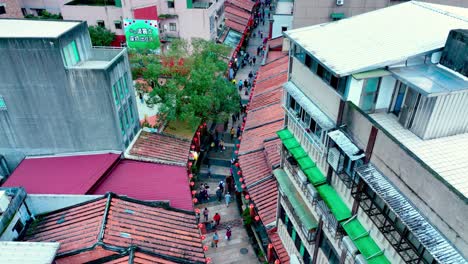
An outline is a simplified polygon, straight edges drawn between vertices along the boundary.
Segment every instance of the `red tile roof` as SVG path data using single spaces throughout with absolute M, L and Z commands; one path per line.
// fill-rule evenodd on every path
M 282 37 L 275 37 L 277 38 L 273 38 L 268 41 L 268 44 L 270 52 L 273 50 L 281 50 L 283 45 L 283 42 L 284 38 Z M 272 54 L 268 54 L 269 57 Z
M 111 167 L 119 160 L 120 154 L 107 153 L 105 154 L 81 155 L 55 157 L 25 158 L 3 185 L 3 187 L 15 187 L 19 186 L 24 187 L 27 193 L 34 194 L 85 194 L 106 172 Z
M 109 251 L 123 252 L 135 247 L 142 252 L 160 258 L 168 259 L 178 263 L 205 263 L 205 257 L 194 214 L 177 210 L 160 204 L 149 203 L 123 197 L 119 197 L 109 193 L 104 197 L 75 206 L 66 208 L 38 216 L 36 220 L 27 231 L 25 241 L 52 241 L 61 242 L 56 258 L 65 262 L 67 258 L 73 258 L 75 254 L 97 250 L 92 246 L 98 243 Z M 88 254 L 88 259 L 81 259 L 82 262 L 92 261 L 102 257 L 102 254 Z
M 130 155 L 134 156 L 138 159 L 155 162 L 182 166 L 186 166 L 189 154 L 191 144 L 190 140 L 160 133 L 151 133 L 142 130 L 138 138 L 135 142 L 130 151 Z
M 277 122 L 271 123 L 257 128 L 244 131 L 242 137 L 241 145 L 239 150 L 239 154 L 243 155 L 242 154 L 258 150 L 263 148 L 263 141 L 267 139 L 277 138 L 276 131 L 277 131 L 283 128 L 283 120 Z
M 276 103 L 259 109 L 249 110 L 248 122 L 246 122 L 245 130 L 246 129 L 247 130 L 261 126 L 270 123 L 282 120 L 284 119 L 284 112 L 280 104 Z
M 270 78 L 278 76 L 281 73 L 287 72 L 288 68 L 288 58 L 287 54 L 283 54 L 280 58 L 276 59 L 265 65 L 260 68 L 257 76 L 257 83 L 265 81 L 270 79 Z M 282 82 L 277 82 L 277 84 L 278 84 Z
M 189 186 L 187 172 L 185 167 L 167 165 L 145 162 L 129 160 L 122 160 L 98 186 L 90 194 L 104 194 L 108 192 L 113 192 L 122 195 L 126 195 L 132 198 L 148 201 L 160 201 L 164 200 L 169 201 L 171 206 L 180 209 L 192 211 L 193 207 L 192 198 Z
M 227 0 L 225 3 L 226 6 L 231 5 L 235 6 L 244 10 L 250 13 L 253 9 L 256 3 L 252 1 L 248 0 Z
M 256 207 L 260 217 L 264 225 L 268 225 L 272 223 L 276 220 L 276 214 L 278 193 L 277 184 L 275 179 L 272 177 L 252 187 L 248 187 L 249 193 Z
M 271 51 L 271 49 L 268 53 L 268 54 L 267 58 L 266 63 L 269 63 L 281 58 L 284 56 L 284 52 L 280 51 Z
M 274 167 L 279 166 L 281 157 L 279 149 L 282 144 L 280 139 L 276 139 L 270 141 L 264 142 L 264 150 L 266 159 L 269 166 Z
M 264 155 L 263 150 L 239 156 L 239 163 L 242 170 L 244 181 L 247 186 L 265 178 L 271 175 L 272 169 L 268 164 Z
M 278 232 L 272 232 L 268 234 L 269 237 L 277 254 L 281 264 L 288 264 L 290 263 L 290 259 L 288 254 L 282 243 L 281 239 L 277 233 Z
M 243 10 L 233 6 L 229 5 L 227 6 L 226 6 L 224 11 L 225 13 L 225 17 L 229 17 L 230 20 L 231 18 L 240 19 L 245 23 L 246 27 L 251 16 L 251 14 Z
M 241 33 L 244 33 L 246 27 L 243 25 L 231 20 L 226 19 L 225 24 L 228 27 L 232 29 Z
M 248 109 L 256 109 L 267 106 L 273 104 L 278 104 L 281 102 L 281 98 L 283 93 L 283 89 L 281 84 L 273 89 L 267 91 L 260 94 L 255 93 L 253 96 Z

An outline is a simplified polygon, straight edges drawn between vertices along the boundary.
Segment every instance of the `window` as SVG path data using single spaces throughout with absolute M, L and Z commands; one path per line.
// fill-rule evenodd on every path
M 326 256 L 331 264 L 338 264 L 339 262 L 338 254 L 334 251 L 333 247 L 329 241 L 328 240 L 326 236 L 323 236 L 323 239 L 320 245 L 320 247 L 325 256 Z
M 167 4 L 169 9 L 170 8 L 174 8 L 175 6 L 174 1 L 172 0 L 173 1 L 169 0 L 168 1 Z
M 23 16 L 26 16 L 28 14 L 26 8 L 21 8 L 21 9 Z
M 129 103 L 128 112 L 129 110 L 130 123 L 133 124 L 134 122 L 133 108 L 133 104 L 131 100 Z
M 122 22 L 120 21 L 114 21 L 115 28 L 118 29 L 122 29 Z
M 112 91 L 116 106 L 117 105 L 119 105 L 119 99 L 116 89 L 116 85 L 115 83 L 112 87 Z
M 368 112 L 372 111 L 374 109 L 376 100 L 377 98 L 378 89 L 380 81 L 380 78 L 370 78 L 365 81 L 362 95 L 361 97 L 360 106 L 363 111 Z
M 2 110 L 6 110 L 6 105 L 3 97 L 1 95 L 0 98 L 0 111 Z
M 393 113 L 398 116 L 401 110 L 403 103 L 403 99 L 404 99 L 407 87 L 406 85 L 400 82 L 397 82 L 396 87 L 397 87 L 397 91 L 395 96 L 394 97 L 394 104 L 392 112 Z
M 0 4 L 0 15 L 3 14 L 7 13 L 6 12 L 6 9 L 5 4 Z
M 63 48 L 62 49 L 63 56 L 64 58 L 64 62 L 65 66 L 71 66 L 76 65 L 79 61 L 80 63 L 80 58 L 79 51 L 76 44 L 75 40 L 74 40 L 71 42 Z
M 24 224 L 20 221 L 22 220 L 18 220 L 14 227 L 13 227 L 12 231 L 16 231 L 18 234 L 22 234 L 21 233 L 24 227 Z
M 44 9 L 33 9 L 31 10 L 35 11 L 37 16 L 42 16 L 44 11 L 46 10 Z
M 124 135 L 125 135 L 125 130 L 124 123 L 123 119 L 122 114 L 119 114 L 119 118 L 121 130 L 121 134 Z
M 125 128 L 128 129 L 129 127 L 129 119 L 126 113 L 123 113 L 125 124 Z
M 310 69 L 312 68 L 312 64 L 313 60 L 312 57 L 307 54 L 305 56 L 305 60 L 304 64 Z
M 287 26 L 282 26 L 281 29 L 282 33 L 283 32 L 288 30 Z
M 171 31 L 177 31 L 176 27 L 176 23 L 169 23 L 170 32 Z
M 120 78 L 117 82 L 118 89 L 121 101 L 124 97 L 124 94 L 122 86 L 122 78 Z
M 305 57 L 305 52 L 299 45 L 295 44 L 294 47 L 294 57 L 295 57 L 300 61 L 304 63 Z
M 289 96 L 289 108 L 292 110 L 296 109 L 295 108 L 296 103 L 295 99 L 291 96 Z
M 103 20 L 98 20 L 96 21 L 98 26 L 101 27 L 105 27 L 105 24 Z
M 123 84 L 125 95 L 128 95 L 129 91 L 127 83 L 127 77 L 126 79 L 127 73 L 125 73 L 122 77 L 121 79 Z

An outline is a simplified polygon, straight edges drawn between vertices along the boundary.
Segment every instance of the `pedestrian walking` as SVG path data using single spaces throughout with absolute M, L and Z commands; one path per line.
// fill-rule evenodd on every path
M 233 140 L 235 132 L 234 129 L 234 127 L 232 127 L 230 131 L 231 141 Z
M 264 32 L 260 31 L 260 38 L 263 39 L 263 33 Z
M 224 149 L 225 151 L 224 140 L 220 140 L 219 142 L 219 146 L 220 152 L 223 152 Z
M 225 197 L 225 202 L 227 207 L 229 207 L 229 205 L 231 197 L 230 192 L 229 192 L 225 195 L 224 199 Z
M 256 63 L 256 58 L 255 55 L 252 59 L 253 61 L 253 65 L 257 64 Z
M 250 80 L 251 79 L 253 78 L 253 74 L 252 71 L 250 71 L 248 76 Z
M 196 213 L 196 223 L 198 224 L 200 221 L 200 213 Z
M 207 222 L 208 222 L 209 211 L 206 207 L 203 212 L 204 218 L 206 223 Z
M 222 192 L 223 194 L 224 192 L 224 188 L 225 190 L 224 186 L 224 182 L 222 181 L 220 181 L 218 185 L 218 188 L 220 188 Z
M 144 103 L 143 97 L 143 93 L 141 92 L 139 92 L 139 98 L 142 104 Z
M 239 138 L 241 133 L 241 129 L 240 126 L 238 126 L 237 131 L 237 138 Z
M 246 78 L 244 81 L 244 85 L 247 89 L 248 85 L 248 81 Z M 252 57 L 255 58 L 255 57 L 256 56 Z
M 212 247 L 216 247 L 216 248 L 218 247 L 219 237 L 217 233 L 218 232 L 214 232 L 213 239 L 213 243 Z
M 215 221 L 217 227 L 220 223 L 221 217 L 218 213 L 216 213 L 213 218 L 214 222 Z
M 239 80 L 238 87 L 239 87 L 239 91 L 241 91 L 243 87 L 243 83 L 242 80 Z
M 208 169 L 207 174 L 208 178 L 211 178 L 211 166 L 212 165 L 208 164 Z
M 231 239 L 232 231 L 231 233 L 231 229 L 228 225 L 226 233 L 226 239 L 229 241 Z
M 261 55 L 260 54 L 260 51 L 261 49 L 259 45 L 257 48 L 257 56 Z
M 218 199 L 218 202 L 221 202 L 222 198 L 222 190 L 218 187 L 216 191 L 216 195 Z

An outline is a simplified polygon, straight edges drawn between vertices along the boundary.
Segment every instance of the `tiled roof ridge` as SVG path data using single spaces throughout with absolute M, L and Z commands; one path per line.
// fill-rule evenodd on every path
M 259 93 L 255 93 L 252 95 L 253 99 L 257 96 L 260 96 L 267 93 L 270 93 L 279 89 L 283 89 L 283 84 L 279 84 L 281 85 L 277 85 L 275 88 L 271 89 L 268 89 Z M 272 103 L 269 105 L 264 106 L 266 107 L 272 105 L 272 104 L 276 104 L 277 102 L 273 103 Z M 260 108 L 262 107 L 251 110 L 252 111 L 254 111 L 258 109 L 262 109 Z
M 279 60 L 283 59 L 283 58 L 288 56 L 287 54 L 283 52 L 283 55 L 268 62 L 269 63 L 264 63 L 266 64 L 261 66 L 265 66 L 273 63 Z M 279 47 L 277 46 L 272 46 L 272 48 Z M 278 45 L 281 46 L 283 45 Z
M 259 125 L 247 128 L 245 128 L 245 131 L 251 130 L 261 127 L 268 125 L 273 124 L 277 122 L 283 121 L 284 119 L 285 118 L 282 118 L 278 119 L 264 123 L 260 124 Z
M 242 152 L 238 154 L 239 157 L 245 155 L 251 154 L 256 152 L 263 151 L 264 149 L 264 147 L 263 147 L 256 149 L 245 152 Z
M 256 186 L 270 179 L 274 178 L 273 174 L 271 174 L 267 176 L 252 183 L 247 185 L 247 188 L 251 188 Z
M 186 138 L 180 137 L 175 135 L 169 134 L 163 132 L 153 133 L 149 132 L 149 133 L 154 134 L 160 134 L 160 135 L 169 137 L 181 140 L 187 142 L 191 142 L 191 140 Z
M 271 75 L 266 78 L 259 80 L 256 81 L 256 84 L 264 82 L 269 80 L 280 75 L 288 72 L 287 68 L 286 70 L 285 70 L 273 75 Z

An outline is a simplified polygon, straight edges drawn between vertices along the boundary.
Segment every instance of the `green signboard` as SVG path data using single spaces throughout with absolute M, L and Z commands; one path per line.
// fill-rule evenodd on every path
M 158 27 L 158 22 L 155 20 L 144 20 L 128 19 L 124 19 L 124 26 L 127 45 L 129 48 L 142 49 L 147 49 L 151 50 L 155 52 L 159 52 L 160 48 L 159 32 Z

